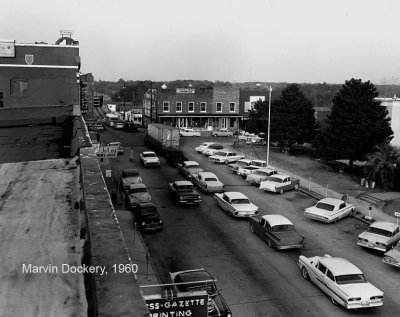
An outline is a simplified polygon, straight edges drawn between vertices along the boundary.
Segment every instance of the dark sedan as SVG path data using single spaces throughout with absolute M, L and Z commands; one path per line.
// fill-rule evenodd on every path
M 140 231 L 152 231 L 161 230 L 163 227 L 163 222 L 158 213 L 157 207 L 152 203 L 143 203 L 139 204 L 136 208 L 131 210 L 133 219 L 137 226 Z
M 201 201 L 201 197 L 197 191 L 195 189 L 193 184 L 189 181 L 176 181 L 174 182 L 170 182 L 168 185 L 168 190 L 171 194 L 175 200 L 176 200 L 181 204 L 199 204 Z

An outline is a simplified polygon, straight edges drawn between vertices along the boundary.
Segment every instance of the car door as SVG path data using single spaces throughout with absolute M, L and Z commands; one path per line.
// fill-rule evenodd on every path
M 269 222 L 267 221 L 265 221 L 265 222 L 262 229 L 263 229 L 263 235 L 262 237 L 265 242 L 270 243 L 272 240 L 271 234 L 272 228 Z
M 262 218 L 258 221 L 255 221 L 254 229 L 255 233 L 261 237 L 264 240 L 263 234 L 265 230 L 264 225 L 265 227 L 266 220 Z
M 281 190 L 282 188 L 284 192 L 285 191 L 292 189 L 292 183 L 290 177 L 289 177 L 282 179 L 282 182 L 279 187 Z

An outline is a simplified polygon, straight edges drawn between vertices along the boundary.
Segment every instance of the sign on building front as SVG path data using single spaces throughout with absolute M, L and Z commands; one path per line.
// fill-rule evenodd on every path
M 176 91 L 176 93 L 189 93 L 193 94 L 195 93 L 195 89 L 193 88 L 177 88 Z

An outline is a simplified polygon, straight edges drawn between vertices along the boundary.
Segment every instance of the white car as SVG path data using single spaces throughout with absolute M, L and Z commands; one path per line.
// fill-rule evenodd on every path
M 202 153 L 203 149 L 207 148 L 209 145 L 214 144 L 216 143 L 214 142 L 205 142 L 195 148 L 195 151 L 199 153 Z
M 252 161 L 253 160 L 247 159 L 241 159 L 234 163 L 228 164 L 228 168 L 234 173 L 237 173 L 237 170 L 241 167 L 245 167 L 250 165 Z
M 237 152 L 226 150 L 223 151 L 219 151 L 214 153 L 214 155 L 212 155 L 209 157 L 209 161 L 215 163 L 222 163 L 227 164 L 232 163 L 244 158 L 246 156 L 238 154 Z
M 246 181 L 250 183 L 250 184 L 254 184 L 258 185 L 263 181 L 267 179 L 268 179 L 268 177 L 278 173 L 279 172 L 275 169 L 271 167 L 267 168 L 262 168 L 255 170 L 246 177 Z
M 197 174 L 204 171 L 200 168 L 199 163 L 198 163 L 195 161 L 185 161 L 182 163 L 177 165 L 179 172 L 189 179 L 191 179 L 193 174 Z
M 222 144 L 216 143 L 218 144 L 212 144 L 202 150 L 202 154 L 206 156 L 210 156 L 215 154 L 218 151 L 225 150 L 224 146 Z
M 354 309 L 383 306 L 383 292 L 367 281 L 360 269 L 345 259 L 336 257 L 331 257 L 330 255 L 320 256 L 316 256 L 308 258 L 301 255 L 297 263 L 305 279 L 309 279 L 331 298 L 332 303 L 339 304 L 347 309 Z
M 250 166 L 244 167 L 239 167 L 236 173 L 244 178 L 248 177 L 247 176 L 260 169 L 261 168 L 251 165 Z
M 296 178 L 293 178 L 288 175 L 284 174 L 278 174 L 280 173 L 270 176 L 267 180 L 261 181 L 259 189 L 261 189 L 267 191 L 274 192 L 282 194 L 285 191 L 293 189 L 297 190 L 299 186 L 300 182 L 300 180 Z
M 252 203 L 250 201 L 245 195 L 240 192 L 224 192 L 226 193 L 215 194 L 215 198 L 218 206 L 223 210 L 230 216 L 237 217 L 249 217 L 254 216 L 258 214 L 258 207 Z
M 123 154 L 124 153 L 124 149 L 121 143 L 122 142 L 111 142 L 106 145 L 109 147 L 115 147 L 117 149 L 117 153 L 119 154 Z
M 213 137 L 220 136 L 224 136 L 226 137 L 233 136 L 233 132 L 229 130 L 226 128 L 220 128 L 220 129 L 212 131 L 211 134 Z
M 201 191 L 211 193 L 216 193 L 224 192 L 224 185 L 218 178 L 214 173 L 208 172 L 201 172 L 197 174 L 192 174 L 191 180 L 193 184 L 197 186 Z
M 250 165 L 255 166 L 259 168 L 267 168 L 268 166 L 267 162 L 264 160 L 252 160 L 250 164 Z
M 193 130 L 195 129 L 185 128 L 181 128 L 179 134 L 180 132 L 180 136 L 185 136 L 200 137 L 201 135 L 202 134 L 198 131 Z
M 142 162 L 145 167 L 150 166 L 160 166 L 160 161 L 155 152 L 151 151 L 146 151 L 141 153 L 140 153 L 139 157 L 141 162 Z
M 357 245 L 364 247 L 386 252 L 400 240 L 400 229 L 398 224 L 384 221 L 376 221 L 370 225 L 369 228 L 358 236 Z
M 335 222 L 347 216 L 351 215 L 354 210 L 355 210 L 355 206 L 351 204 L 347 203 L 342 200 L 333 198 L 325 198 L 319 201 L 318 201 L 316 205 L 305 209 L 304 214 L 306 217 L 324 222 L 329 223 Z

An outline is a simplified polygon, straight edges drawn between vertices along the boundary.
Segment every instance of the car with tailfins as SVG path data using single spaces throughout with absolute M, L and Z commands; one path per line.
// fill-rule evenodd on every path
M 236 152 L 227 150 L 224 150 L 216 152 L 208 158 L 210 162 L 217 163 L 222 163 L 227 164 L 232 163 L 244 158 L 245 156 Z
M 233 163 L 228 164 L 228 169 L 234 173 L 237 173 L 238 168 L 243 167 L 249 166 L 250 165 L 252 160 L 250 159 L 241 159 Z
M 140 160 L 145 167 L 152 166 L 160 166 L 160 161 L 155 152 L 151 151 L 145 151 L 139 154 L 139 156 Z
M 170 182 L 168 185 L 168 190 L 172 196 L 178 203 L 183 204 L 198 204 L 201 202 L 201 198 L 200 194 L 196 191 L 194 186 L 192 182 L 184 180 L 180 180 L 178 181 Z
M 128 190 L 131 184 L 143 183 L 143 181 L 138 170 L 134 169 L 123 169 L 120 174 L 119 183 L 119 188 L 123 193 L 127 190 Z
M 219 193 L 224 192 L 224 185 L 218 178 L 214 173 L 208 172 L 201 172 L 197 174 L 192 174 L 192 176 L 191 180 L 195 186 L 197 186 L 201 191 L 209 193 Z
M 193 130 L 195 129 L 187 128 L 181 128 L 179 132 L 180 136 L 184 136 L 199 137 L 201 136 L 201 133 L 198 131 Z
M 170 276 L 171 282 L 175 284 L 174 287 L 178 293 L 188 293 L 196 291 L 206 291 L 209 297 L 207 307 L 208 310 L 207 317 L 232 317 L 232 313 L 216 284 L 217 280 L 211 276 L 211 274 L 203 268 L 197 269 L 187 270 L 175 272 L 170 272 Z
M 262 168 L 252 171 L 252 173 L 248 174 L 246 178 L 246 181 L 254 185 L 260 185 L 261 181 L 263 181 L 267 179 L 271 176 L 277 174 L 278 172 L 275 168 L 271 167 L 266 167 L 268 168 Z
M 211 133 L 212 136 L 214 137 L 221 136 L 226 137 L 233 136 L 233 131 L 228 130 L 230 129 L 224 128 L 219 128 L 221 129 L 213 130 Z
M 146 203 L 142 203 L 138 205 L 135 209 L 131 209 L 131 213 L 134 221 L 140 231 L 152 231 L 161 230 L 163 227 L 163 221 L 160 216 L 158 212 L 157 208 L 151 201 Z
M 300 256 L 297 264 L 301 271 L 303 277 L 310 280 L 331 298 L 332 304 L 338 304 L 347 309 L 353 309 L 375 307 L 383 305 L 383 299 L 384 293 L 376 287 L 367 281 L 362 271 L 357 267 L 346 259 L 337 257 L 332 257 L 327 254 L 323 256 L 306 257 L 302 255 Z
M 211 156 L 215 154 L 217 152 L 222 150 L 226 150 L 222 144 L 216 143 L 214 144 L 212 144 L 202 150 L 202 154 L 206 156 Z
M 397 268 L 400 268 L 400 241 L 399 241 L 396 246 L 395 246 L 390 250 L 385 253 L 383 258 L 382 261 L 387 264 Z
M 369 228 L 358 236 L 357 245 L 368 248 L 373 249 L 384 252 L 386 252 L 400 240 L 400 228 L 398 224 L 390 222 L 384 221 L 376 221 L 369 225 Z
M 186 177 L 190 179 L 191 179 L 193 174 L 197 174 L 204 171 L 201 169 L 198 162 L 194 161 L 185 161 L 181 164 L 178 164 L 177 167 L 180 173 Z
M 305 237 L 301 234 L 297 232 L 293 224 L 290 220 L 285 217 L 281 215 L 266 215 L 262 216 L 249 217 L 250 231 L 256 234 L 260 237 L 271 247 L 273 247 L 279 250 L 287 249 L 300 248 L 305 248 Z
M 230 216 L 237 217 L 249 217 L 257 215 L 259 213 L 258 210 L 259 208 L 250 201 L 247 196 L 240 192 L 225 192 L 223 193 L 219 193 L 215 194 L 215 198 L 218 206 Z
M 273 192 L 283 194 L 284 191 L 292 190 L 293 189 L 297 190 L 301 181 L 297 178 L 293 178 L 289 175 L 283 174 L 278 173 L 269 177 L 268 179 L 261 182 L 259 188 L 265 191 Z
M 316 203 L 314 206 L 306 208 L 304 212 L 305 216 L 312 219 L 324 222 L 329 223 L 335 222 L 343 218 L 352 214 L 355 210 L 355 206 L 344 201 L 339 199 L 333 198 L 324 198 Z
M 145 184 L 143 183 L 138 183 L 136 184 L 131 184 L 125 193 L 126 201 L 127 205 L 131 208 L 136 208 L 139 204 L 147 202 L 150 202 L 152 198 Z

